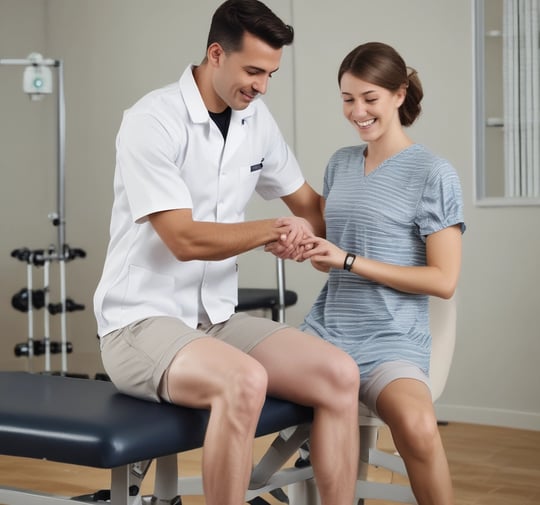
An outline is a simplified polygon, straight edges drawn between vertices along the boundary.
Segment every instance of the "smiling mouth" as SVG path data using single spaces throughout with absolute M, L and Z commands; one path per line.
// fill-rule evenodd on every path
M 255 99 L 257 95 L 258 94 L 250 94 L 243 91 L 241 91 L 241 94 L 246 98 L 251 101 Z
M 375 118 L 372 118 L 372 119 L 361 122 L 356 120 L 354 122 L 361 128 L 365 128 L 370 126 L 375 122 Z

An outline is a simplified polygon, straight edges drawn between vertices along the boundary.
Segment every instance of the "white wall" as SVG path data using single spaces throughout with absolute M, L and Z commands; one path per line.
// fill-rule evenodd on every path
M 308 180 L 320 191 L 325 163 L 335 148 L 358 140 L 342 117 L 336 79 L 337 66 L 347 52 L 362 41 L 379 40 L 395 45 L 409 64 L 417 69 L 425 87 L 424 112 L 410 135 L 450 160 L 458 170 L 464 188 L 467 229 L 464 239 L 464 260 L 459 292 L 458 344 L 447 388 L 438 405 L 440 415 L 448 419 L 540 429 L 540 371 L 536 364 L 540 350 L 536 260 L 540 255 L 540 242 L 536 229 L 540 208 L 478 208 L 473 205 L 473 150 L 472 9 L 470 0 L 409 0 L 406 4 L 392 0 L 315 2 L 308 0 L 274 0 L 267 3 L 296 28 L 295 46 L 286 49 L 282 67 L 271 83 L 267 100 L 298 156 Z M 114 139 L 123 110 L 148 90 L 177 79 L 186 64 L 202 59 L 210 16 L 220 1 L 194 2 L 174 0 L 0 0 L 0 58 L 25 56 L 33 50 L 64 61 L 67 111 L 67 242 L 87 250 L 88 258 L 68 263 L 68 295 L 87 306 L 87 311 L 69 314 L 69 334 L 76 348 L 69 361 L 70 370 L 91 373 L 101 370 L 91 307 L 92 293 L 101 271 L 107 241 L 114 163 Z M 19 246 L 44 247 L 56 238 L 46 214 L 55 207 L 54 112 L 52 101 L 31 105 L 20 89 L 21 71 L 0 66 L 0 153 L 1 187 L 0 314 L 3 330 L 0 369 L 24 369 L 25 361 L 11 357 L 13 344 L 26 339 L 26 316 L 10 308 L 11 295 L 25 285 L 24 266 L 9 257 L 10 250 Z M 287 264 L 288 287 L 299 292 L 299 303 L 287 313 L 290 324 L 299 324 L 325 279 L 306 265 Z M 256 285 L 273 282 L 273 260 L 256 251 L 242 259 L 241 282 Z M 256 198 L 249 211 L 250 218 L 284 213 L 281 203 L 269 205 Z

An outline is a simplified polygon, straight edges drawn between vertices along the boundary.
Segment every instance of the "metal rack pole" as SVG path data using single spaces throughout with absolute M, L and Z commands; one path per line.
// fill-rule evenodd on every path
M 53 67 L 57 69 L 57 118 L 58 128 L 57 151 L 57 208 L 55 212 L 49 214 L 49 218 L 57 229 L 57 246 L 56 255 L 60 269 L 60 285 L 62 310 L 61 315 L 61 356 L 62 360 L 61 373 L 67 373 L 67 341 L 66 318 L 66 296 L 65 263 L 69 258 L 69 252 L 66 247 L 65 214 L 65 108 L 63 64 L 62 60 L 50 59 L 42 59 L 38 62 L 27 57 L 26 59 L 0 59 L 0 65 L 9 65 L 28 66 L 33 65 Z M 29 297 L 29 310 L 31 310 L 31 297 Z

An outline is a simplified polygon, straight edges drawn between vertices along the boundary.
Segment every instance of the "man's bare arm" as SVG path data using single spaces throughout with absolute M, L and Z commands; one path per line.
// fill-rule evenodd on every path
M 325 224 L 322 211 L 324 207 L 323 199 L 306 181 L 297 191 L 281 198 L 295 216 L 303 217 L 310 223 L 316 236 L 325 237 Z
M 160 237 L 177 259 L 182 261 L 197 260 L 220 260 L 228 258 L 274 241 L 283 240 L 290 231 L 287 225 L 279 225 L 277 219 L 272 219 L 234 223 L 218 223 L 198 221 L 193 221 L 191 209 L 176 209 L 150 214 L 149 220 Z

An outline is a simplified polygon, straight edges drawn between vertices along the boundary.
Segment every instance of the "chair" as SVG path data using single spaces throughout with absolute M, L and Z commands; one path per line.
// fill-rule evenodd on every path
M 251 288 L 241 287 L 238 291 L 238 303 L 235 311 L 266 310 L 271 310 L 271 317 L 274 321 L 285 322 L 285 309 L 290 306 L 296 304 L 298 298 L 296 292 L 285 289 L 285 278 L 284 263 L 283 259 L 276 258 L 276 264 L 277 288 Z
M 365 499 L 381 499 L 416 504 L 416 500 L 409 486 L 391 483 L 371 482 L 367 480 L 367 473 L 370 465 L 381 467 L 405 476 L 407 475 L 404 463 L 399 454 L 388 454 L 376 448 L 379 429 L 385 424 L 372 412 L 361 403 L 360 414 L 360 443 L 361 450 L 356 495 L 359 505 L 362 505 Z M 449 300 L 430 296 L 429 303 L 430 324 L 432 336 L 432 351 L 430 363 L 430 377 L 434 402 L 440 397 L 446 384 L 454 351 L 456 332 L 456 319 L 457 315 L 455 297 Z
M 402 475 L 407 475 L 403 459 L 397 454 L 391 454 L 377 449 L 377 443 L 379 430 L 385 423 L 361 402 L 359 418 L 360 440 L 360 455 L 355 497 L 359 505 L 363 505 L 365 499 L 384 500 L 415 504 L 417 503 L 409 485 L 368 481 L 368 471 L 370 466 L 381 467 Z M 432 350 L 430 368 L 433 402 L 439 398 L 445 387 L 454 351 L 456 335 L 456 320 L 457 314 L 455 297 L 446 300 L 430 296 L 429 303 L 430 324 L 432 336 Z M 315 482 L 312 479 L 296 483 L 289 487 L 288 492 L 290 503 L 296 505 L 314 505 L 319 502 Z M 309 457 L 303 448 L 300 452 L 301 458 Z

